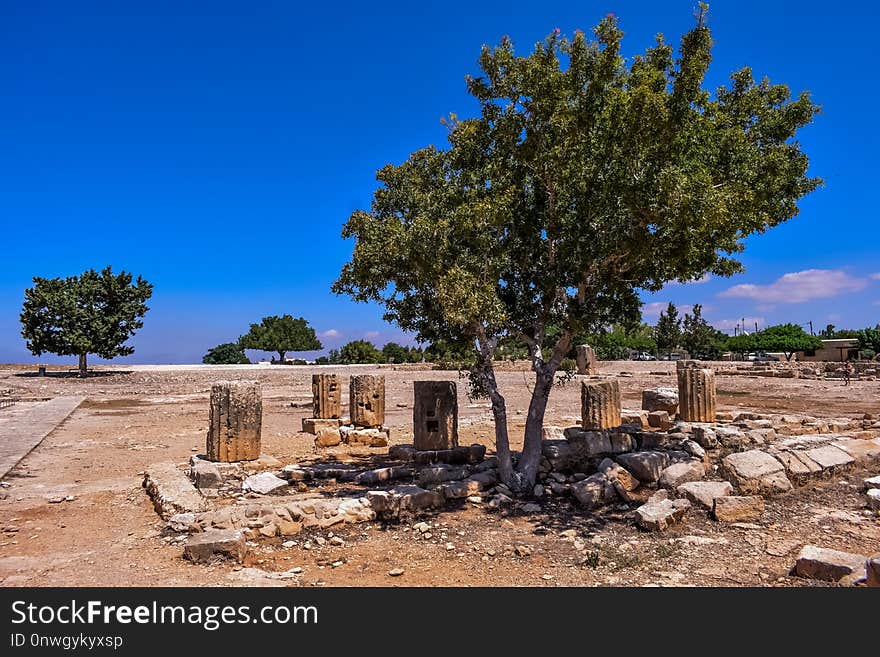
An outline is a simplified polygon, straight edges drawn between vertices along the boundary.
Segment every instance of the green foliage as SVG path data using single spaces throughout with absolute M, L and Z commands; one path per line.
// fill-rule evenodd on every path
M 246 356 L 241 345 L 237 343 L 223 343 L 215 347 L 211 348 L 201 361 L 205 364 L 249 364 L 250 362 Z
M 754 334 L 747 334 L 743 333 L 735 336 L 728 337 L 727 342 L 727 348 L 728 350 L 738 354 L 745 354 L 756 350 Z
M 860 350 L 867 351 L 880 352 L 880 323 L 874 328 L 866 328 L 857 332 L 858 346 Z
M 718 359 L 726 343 L 726 337 L 710 326 L 702 316 L 702 307 L 699 303 L 693 307 L 692 314 L 686 314 L 683 321 L 680 341 L 683 348 L 689 353 L 690 357 L 711 360 Z
M 371 342 L 364 340 L 355 340 L 344 345 L 339 352 L 339 362 L 343 364 L 358 364 L 379 363 L 386 362 L 382 352 L 377 349 Z
M 95 354 L 104 359 L 133 354 L 134 349 L 124 343 L 144 324 L 141 320 L 149 309 L 145 302 L 151 297 L 153 286 L 139 276 L 134 284 L 132 275 L 124 271 L 114 274 L 109 266 L 99 273 L 90 268 L 79 276 L 52 279 L 33 277 L 34 287 L 25 290 L 25 299 L 20 317 L 23 338 L 27 341 L 27 348 L 32 354 L 53 353 L 59 355 L 76 355 L 80 357 L 80 373 L 85 376 L 87 354 Z
M 667 307 L 666 311 L 661 312 L 656 326 L 654 332 L 655 340 L 659 350 L 666 352 L 670 352 L 674 350 L 678 347 L 682 337 L 681 323 L 676 306 L 670 302 Z
M 575 338 L 574 344 L 588 344 L 592 346 L 600 360 L 620 360 L 630 358 L 633 352 L 643 352 L 654 353 L 657 348 L 652 328 L 645 324 L 639 324 L 634 327 L 628 327 L 621 325 L 615 325 L 609 330 L 602 331 L 582 337 Z
M 414 363 L 421 362 L 422 358 L 422 351 L 415 347 L 406 347 L 393 342 L 389 342 L 384 345 L 382 349 L 382 353 L 384 358 L 384 362 L 395 363 Z
M 701 13 L 700 23 L 683 37 L 678 58 L 662 38 L 642 55 L 626 61 L 621 55 L 621 32 L 614 18 L 605 18 L 594 30 L 595 42 L 578 30 L 570 41 L 555 30 L 527 56 L 517 55 L 509 38 L 480 54 L 481 77 L 467 77 L 468 89 L 480 105 L 479 115 L 467 120 L 449 116 L 449 148 L 428 147 L 413 153 L 403 164 L 382 167 L 370 209 L 354 211 L 343 228 L 343 237 L 354 239 L 354 251 L 332 291 L 384 305 L 386 319 L 415 334 L 420 342 L 474 343 L 473 373 L 484 382 L 498 418 L 504 408 L 491 365 L 499 340 L 513 337 L 528 348 L 536 380 L 519 469 L 526 484 L 533 480 L 540 454 L 540 426 L 555 371 L 570 350 L 574 336 L 639 319 L 639 290 L 658 291 L 669 280 L 694 280 L 710 272 L 723 277 L 743 269 L 736 257 L 748 236 L 769 229 L 797 215 L 797 201 L 821 183 L 807 175 L 808 160 L 793 137 L 819 111 L 805 93 L 793 100 L 787 86 L 755 81 L 749 68 L 734 72 L 728 85 L 711 94 L 702 87 L 711 57 L 712 38 Z M 555 343 L 546 348 L 547 327 L 559 329 Z M 503 478 L 510 460 L 499 457 Z
M 322 345 L 316 336 L 314 329 L 310 327 L 304 318 L 294 318 L 288 314 L 281 316 L 268 316 L 263 318 L 259 324 L 251 324 L 249 332 L 238 339 L 243 348 L 264 351 L 277 352 L 283 363 L 286 352 L 294 352 L 311 351 L 321 349 Z
M 768 327 L 750 336 L 752 340 L 753 350 L 768 352 L 783 352 L 789 361 L 795 352 L 822 349 L 822 343 L 821 338 L 807 334 L 801 326 L 789 323 Z

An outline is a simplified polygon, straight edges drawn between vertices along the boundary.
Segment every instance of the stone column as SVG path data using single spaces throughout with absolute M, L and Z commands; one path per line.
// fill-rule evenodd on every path
M 451 449 L 458 446 L 457 425 L 457 390 L 455 382 L 445 381 L 414 381 L 413 425 L 414 433 L 414 446 L 416 450 L 440 450 Z
M 381 375 L 359 375 L 350 377 L 350 407 L 351 423 L 356 426 L 367 427 L 380 427 L 384 424 L 385 414 L 385 377 Z
M 714 371 L 708 368 L 700 368 L 695 361 L 679 361 L 677 369 L 677 374 L 679 397 L 679 404 L 678 417 L 682 420 L 689 422 L 716 422 L 716 392 Z
M 334 419 L 341 417 L 341 388 L 338 374 L 313 374 L 312 379 L 313 405 L 313 417 L 323 419 Z
M 260 455 L 262 410 L 261 387 L 259 381 L 222 381 L 215 383 L 212 387 L 210 399 L 210 418 L 207 436 L 207 457 L 209 461 L 231 462 L 257 459 Z
M 584 429 L 593 430 L 599 430 L 617 427 L 621 426 L 621 398 L 618 380 L 611 380 L 598 383 L 591 383 L 583 382 L 582 387 L 582 425 Z
M 578 345 L 576 348 L 576 357 L 578 374 L 587 375 L 593 375 L 598 374 L 598 361 L 594 349 L 588 345 Z

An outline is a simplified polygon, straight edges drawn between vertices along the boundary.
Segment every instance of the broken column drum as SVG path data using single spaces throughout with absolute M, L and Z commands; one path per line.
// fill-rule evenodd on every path
M 384 424 L 385 416 L 385 377 L 381 375 L 360 375 L 350 377 L 350 407 L 351 423 L 356 426 L 367 427 L 380 427 Z
M 594 375 L 598 373 L 598 361 L 594 349 L 588 345 L 578 345 L 576 348 L 576 358 L 578 374 L 585 375 Z
M 414 435 L 414 447 L 418 450 L 440 450 L 451 449 L 458 446 L 457 425 L 457 416 L 458 412 L 456 383 L 448 381 L 414 381 L 413 423 Z
M 693 361 L 687 361 L 677 367 L 677 373 L 679 396 L 679 406 L 678 415 L 680 419 L 689 422 L 714 422 L 716 417 L 716 391 L 714 371 L 708 368 L 701 368 L 695 365 Z
M 206 450 L 208 461 L 230 462 L 258 459 L 260 454 L 262 411 L 261 384 L 256 381 L 216 382 L 212 387 L 210 399 L 210 415 Z
M 341 417 L 341 388 L 338 374 L 314 374 L 312 378 L 313 408 L 313 417 L 323 419 L 335 419 Z
M 582 387 L 582 425 L 584 429 L 593 430 L 599 430 L 617 427 L 621 426 L 621 398 L 618 380 L 612 380 L 599 383 L 591 383 L 583 382 Z

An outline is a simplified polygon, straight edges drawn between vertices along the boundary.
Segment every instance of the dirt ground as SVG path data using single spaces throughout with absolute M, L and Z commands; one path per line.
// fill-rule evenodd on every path
M 760 522 L 724 525 L 695 510 L 682 524 L 658 535 L 639 531 L 623 507 L 584 513 L 566 497 L 544 501 L 540 515 L 493 511 L 463 502 L 421 519 L 433 525 L 428 532 L 413 531 L 411 523 L 345 525 L 341 530 L 304 532 L 294 537 L 294 546 L 282 547 L 282 538 L 263 540 L 244 565 L 222 562 L 208 566 L 191 564 L 181 558 L 182 546 L 163 534 L 164 525 L 141 486 L 143 470 L 154 461 L 185 463 L 191 454 L 204 452 L 210 383 L 223 379 L 258 379 L 263 385 L 263 453 L 289 463 L 316 458 L 313 437 L 299 432 L 301 419 L 309 415 L 311 367 L 208 367 L 162 366 L 108 367 L 83 381 L 62 368 L 50 368 L 48 377 L 37 377 L 33 366 L 0 365 L 0 387 L 28 400 L 82 394 L 88 399 L 6 477 L 0 498 L 0 583 L 4 586 L 146 586 L 205 585 L 448 586 L 741 585 L 803 586 L 817 583 L 788 576 L 798 550 L 806 543 L 864 554 L 880 553 L 880 520 L 866 514 L 862 478 L 879 473 L 857 470 L 813 483 L 770 501 Z M 718 380 L 719 410 L 786 411 L 824 417 L 854 417 L 880 412 L 880 381 L 854 381 L 848 388 L 835 381 L 720 376 Z M 320 367 L 320 372 L 381 373 L 386 376 L 386 420 L 393 444 L 411 443 L 412 380 L 459 378 L 456 372 L 360 367 Z M 603 372 L 625 375 L 620 379 L 625 408 L 639 408 L 642 389 L 661 385 L 674 386 L 674 363 L 603 362 Z M 465 381 L 459 381 L 460 444 L 492 444 L 493 430 L 488 402 L 468 400 Z M 527 371 L 502 371 L 498 376 L 508 403 L 514 448 L 520 444 L 531 379 Z M 569 426 L 580 416 L 579 385 L 574 381 L 553 390 L 545 423 Z M 302 571 L 279 579 L 271 575 L 297 568 Z M 328 542 L 334 533 L 344 539 L 342 547 Z M 404 569 L 403 576 L 388 576 L 395 567 Z M 71 501 L 49 502 L 70 495 Z

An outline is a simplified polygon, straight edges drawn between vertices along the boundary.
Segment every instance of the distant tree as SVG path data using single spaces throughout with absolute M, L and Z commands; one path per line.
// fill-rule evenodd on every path
M 381 363 L 384 361 L 383 353 L 374 346 L 371 342 L 364 340 L 356 340 L 343 345 L 339 352 L 339 361 L 343 364 L 358 364 Z
M 755 351 L 756 347 L 755 338 L 755 334 L 750 334 L 742 333 L 738 335 L 727 338 L 727 349 L 735 353 L 742 355 Z
M 382 167 L 370 208 L 353 212 L 343 229 L 343 236 L 354 240 L 353 256 L 332 288 L 359 301 L 383 304 L 386 318 L 426 342 L 446 341 L 468 345 L 472 392 L 491 399 L 500 480 L 519 493 L 533 490 L 542 454 L 542 428 L 555 375 L 577 335 L 639 316 L 639 291 L 657 292 L 671 280 L 696 280 L 708 273 L 725 277 L 743 269 L 736 257 L 748 236 L 765 231 L 797 215 L 799 199 L 821 183 L 807 176 L 808 160 L 794 136 L 819 111 L 806 94 L 794 99 L 786 86 L 755 81 L 748 67 L 732 73 L 730 83 L 711 92 L 704 87 L 713 41 L 702 11 L 695 27 L 682 37 L 679 55 L 660 38 L 640 56 L 622 57 L 622 32 L 612 16 L 596 25 L 594 41 L 579 30 L 570 40 L 555 31 L 526 55 L 517 55 L 509 38 L 480 53 L 481 76 L 468 78 L 468 88 L 480 109 L 473 118 L 447 120 L 449 148 L 426 147 L 413 153 L 404 163 Z M 503 337 L 514 337 L 528 348 L 533 373 L 529 406 L 524 422 L 521 453 L 514 468 L 506 403 L 493 369 L 498 343 Z M 547 348 L 547 328 L 557 327 L 556 342 Z
M 243 348 L 278 353 L 283 364 L 286 352 L 298 352 L 320 350 L 322 346 L 315 333 L 304 318 L 293 318 L 290 314 L 281 316 L 268 316 L 263 318 L 259 324 L 251 324 L 249 332 L 238 339 Z
M 600 360 L 620 360 L 629 358 L 633 352 L 643 352 L 654 353 L 657 347 L 652 328 L 646 324 L 639 323 L 634 326 L 615 325 L 608 329 L 584 336 L 579 336 L 573 341 L 576 345 L 581 344 L 588 344 L 592 346 Z M 577 352 L 572 349 L 571 356 Z
M 314 363 L 317 365 L 326 365 L 331 364 L 328 356 L 320 356 L 315 359 Z
M 819 334 L 820 338 L 827 339 L 834 339 L 836 331 L 835 329 L 835 325 L 831 324 L 828 324 L 825 329 L 821 330 Z
M 681 340 L 681 346 L 689 353 L 692 358 L 717 359 L 721 353 L 717 332 L 702 316 L 702 308 L 701 304 L 695 304 L 691 314 L 686 313 L 682 323 Z
M 123 271 L 116 275 L 109 266 L 98 273 L 92 268 L 77 276 L 50 279 L 33 277 L 34 287 L 25 290 L 25 299 L 20 317 L 22 332 L 30 352 L 38 356 L 44 353 L 78 356 L 79 375 L 87 376 L 87 355 L 91 353 L 106 359 L 133 354 L 135 349 L 124 344 L 144 324 L 141 320 L 149 309 L 145 302 L 152 296 L 153 286 L 139 276 L 132 284 L 132 275 Z
M 203 364 L 249 364 L 250 360 L 247 358 L 241 345 L 237 343 L 223 343 L 209 350 L 202 360 Z
M 801 326 L 789 323 L 766 328 L 752 335 L 755 350 L 784 353 L 789 362 L 795 352 L 822 349 L 822 338 L 806 333 Z
M 668 353 L 678 348 L 681 338 L 681 320 L 678 315 L 678 310 L 674 304 L 670 302 L 667 307 L 666 311 L 660 313 L 654 332 L 655 341 L 659 350 Z
M 857 332 L 858 345 L 859 351 L 873 351 L 875 354 L 880 352 L 880 323 L 876 327 L 863 329 Z
M 395 363 L 407 363 L 420 362 L 422 358 L 422 353 L 420 349 L 413 347 L 402 346 L 394 342 L 389 342 L 384 345 L 382 349 L 382 353 L 386 362 Z
M 836 331 L 833 336 L 833 339 L 858 339 L 859 335 L 859 331 L 851 329 L 841 329 Z

